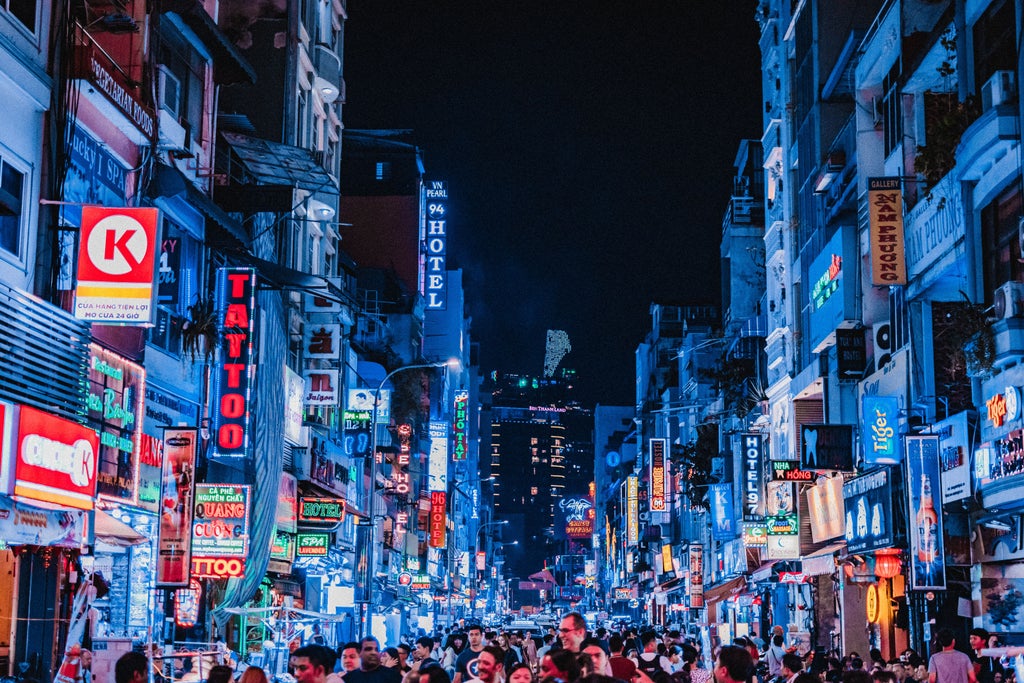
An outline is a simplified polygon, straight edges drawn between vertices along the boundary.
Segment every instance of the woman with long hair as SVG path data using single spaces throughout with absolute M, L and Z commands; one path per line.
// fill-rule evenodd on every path
M 465 647 L 466 640 L 464 634 L 457 632 L 449 635 L 444 645 L 444 648 L 440 663 L 450 677 L 454 676 L 456 660 Z

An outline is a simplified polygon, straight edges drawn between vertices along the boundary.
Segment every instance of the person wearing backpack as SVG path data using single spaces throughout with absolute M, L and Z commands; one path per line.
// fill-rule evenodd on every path
M 654 683 L 665 683 L 668 679 L 671 665 L 668 659 L 657 652 L 658 638 L 654 631 L 646 631 L 640 635 L 643 651 L 638 656 L 637 668 L 651 678 Z

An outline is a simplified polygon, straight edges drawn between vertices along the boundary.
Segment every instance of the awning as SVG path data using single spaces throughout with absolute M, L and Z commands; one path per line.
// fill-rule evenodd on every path
M 744 591 L 747 584 L 746 577 L 737 577 L 715 586 L 704 590 L 704 600 L 706 604 L 710 604 L 725 599 L 729 598 Z
M 838 542 L 826 546 L 808 555 L 802 557 L 802 572 L 808 576 L 816 576 L 832 574 L 836 569 L 834 554 L 845 547 L 845 542 Z
M 163 197 L 172 197 L 183 194 L 189 203 L 207 218 L 207 226 L 214 228 L 207 231 L 206 241 L 209 246 L 236 251 L 244 251 L 248 249 L 249 240 L 244 228 L 239 221 L 232 218 L 206 195 L 197 189 L 181 171 L 170 165 L 158 163 L 155 168 L 154 175 L 147 189 L 147 195 L 152 198 Z
M 337 188 L 336 182 L 306 149 L 223 130 L 222 135 L 230 150 L 228 173 L 232 180 L 238 180 L 244 185 L 281 186 L 315 191 Z M 245 173 L 239 174 L 239 169 Z
M 145 543 L 149 540 L 126 524 L 104 511 L 97 508 L 95 512 L 95 536 L 97 540 L 118 547 L 128 547 Z
M 214 62 L 214 81 L 218 84 L 256 83 L 257 73 L 238 49 L 219 28 L 198 0 L 162 0 L 160 6 L 163 11 L 176 14 L 196 35 L 213 56 Z
M 773 568 L 776 561 L 771 561 L 751 573 L 750 578 L 751 582 L 756 583 L 761 583 L 769 580 L 773 572 Z

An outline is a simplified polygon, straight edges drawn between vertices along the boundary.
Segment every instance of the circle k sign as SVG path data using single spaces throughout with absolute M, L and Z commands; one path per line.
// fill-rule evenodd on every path
M 159 210 L 152 208 L 111 208 L 96 206 L 85 206 L 82 212 L 75 313 L 78 319 L 114 324 L 145 324 L 151 322 L 152 315 L 155 265 L 159 250 Z

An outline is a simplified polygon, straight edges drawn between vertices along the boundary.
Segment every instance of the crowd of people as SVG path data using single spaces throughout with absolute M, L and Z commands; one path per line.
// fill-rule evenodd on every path
M 580 613 L 569 613 L 540 637 L 517 631 L 494 631 L 475 625 L 382 648 L 372 635 L 335 649 L 321 643 L 302 644 L 295 640 L 289 648 L 288 675 L 276 679 L 301 683 L 1017 683 L 1013 660 L 994 655 L 1012 654 L 1024 662 L 1024 651 L 992 650 L 989 634 L 980 628 L 970 631 L 970 653 L 958 649 L 953 630 L 939 629 L 935 641 L 935 651 L 927 661 L 911 648 L 887 662 L 876 648 L 869 651 L 866 658 L 853 651 L 844 656 L 819 650 L 801 653 L 786 644 L 784 630 L 777 626 L 770 632 L 764 648 L 745 636 L 702 656 L 700 643 L 673 630 L 597 629 L 591 633 Z M 213 666 L 205 683 L 268 683 L 268 675 L 261 667 L 240 665 L 234 672 L 230 666 Z M 137 658 L 116 668 L 116 683 L 142 683 L 135 666 L 148 667 L 145 655 L 129 653 Z

